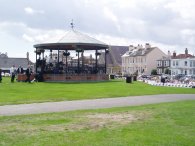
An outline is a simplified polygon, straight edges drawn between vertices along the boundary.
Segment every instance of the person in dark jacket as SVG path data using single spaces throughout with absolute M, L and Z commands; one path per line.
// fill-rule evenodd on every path
M 26 70 L 26 75 L 27 79 L 26 77 L 26 82 L 29 82 L 30 84 L 30 79 L 31 71 L 29 66 Z
M 23 68 L 20 66 L 19 67 L 17 70 L 17 74 L 23 74 L 24 72 Z
M 0 68 L 0 84 L 2 81 L 2 70 Z

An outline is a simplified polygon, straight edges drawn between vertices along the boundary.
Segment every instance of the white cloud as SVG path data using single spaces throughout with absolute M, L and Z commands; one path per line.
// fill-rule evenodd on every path
M 22 37 L 23 39 L 29 42 L 32 42 L 33 44 L 34 40 L 31 36 L 26 35 L 28 34 L 23 34 Z
M 195 18 L 195 8 L 194 10 L 195 5 L 195 1 L 191 0 L 174 0 L 170 2 L 166 5 L 164 6 L 172 9 L 172 11 L 174 11 L 180 14 L 181 17 L 185 19 L 190 19 Z
M 114 14 L 108 7 L 104 7 L 103 11 L 105 16 L 109 19 L 115 22 L 119 21 L 118 20 L 117 16 L 115 15 Z
M 44 14 L 44 11 L 42 10 L 36 10 L 30 7 L 25 7 L 24 10 L 26 13 L 27 14 L 31 15 L 38 14 Z

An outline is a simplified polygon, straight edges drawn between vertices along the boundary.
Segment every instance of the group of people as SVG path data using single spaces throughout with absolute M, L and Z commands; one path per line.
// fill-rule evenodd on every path
M 14 64 L 10 69 L 11 82 L 13 83 L 15 80 L 16 75 L 19 74 L 24 74 L 25 72 L 26 78 L 25 82 L 29 82 L 30 83 L 31 82 L 30 77 L 32 72 L 30 67 L 29 65 L 25 71 L 24 70 L 20 65 L 17 69 Z M 0 68 L 0 84 L 2 81 L 2 71 Z

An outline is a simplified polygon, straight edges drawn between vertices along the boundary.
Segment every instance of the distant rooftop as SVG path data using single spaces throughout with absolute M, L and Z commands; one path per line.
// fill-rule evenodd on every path
M 190 58 L 194 57 L 194 56 L 188 53 L 188 49 L 186 47 L 185 52 L 185 54 L 182 54 L 176 55 L 176 52 L 173 52 L 173 55 L 170 57 L 173 59 L 181 59 Z
M 9 70 L 14 64 L 16 67 L 23 66 L 21 67 L 26 68 L 28 67 L 28 63 L 32 64 L 32 62 L 27 58 L 13 58 L 11 57 L 10 59 L 6 53 L 5 54 L 1 53 L 0 56 L 0 68 L 4 70 Z
M 144 56 L 156 48 L 157 47 L 151 47 L 149 43 L 146 43 L 144 48 L 143 46 L 138 44 L 139 45 L 135 47 L 135 46 L 131 45 L 130 44 L 129 49 L 122 57 L 128 56 L 132 57 L 137 56 Z

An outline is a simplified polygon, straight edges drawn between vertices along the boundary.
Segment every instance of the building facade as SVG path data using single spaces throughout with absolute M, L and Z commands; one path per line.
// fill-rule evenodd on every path
M 186 47 L 185 52 L 185 54 L 182 54 L 176 55 L 176 52 L 174 52 L 171 60 L 171 75 L 176 75 L 180 74 L 189 75 L 195 75 L 195 56 L 194 56 L 190 54 L 188 54 L 188 50 Z
M 170 74 L 171 59 L 171 55 L 170 51 L 168 51 L 168 55 L 167 56 L 163 56 L 163 57 L 157 60 L 157 74 Z M 165 71 L 169 70 L 168 71 L 168 72 Z
M 122 57 L 122 73 L 123 75 L 134 74 L 139 74 L 137 75 L 145 74 L 149 75 L 153 69 L 156 69 L 156 61 L 164 56 L 166 56 L 167 55 L 163 52 L 157 47 L 151 47 L 149 43 L 146 43 L 144 48 L 142 45 L 139 45 L 136 47 L 132 45 L 129 46 L 129 51 L 126 52 Z

